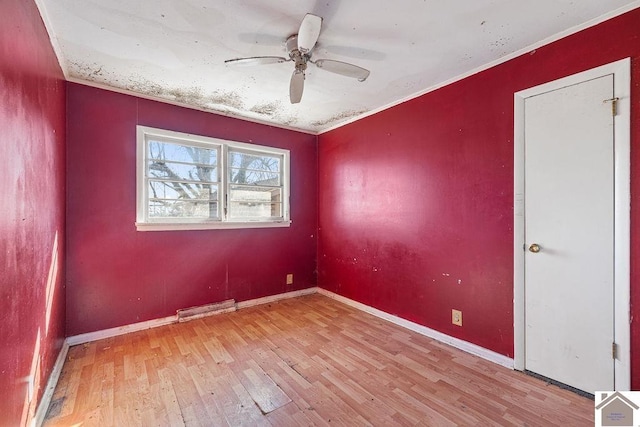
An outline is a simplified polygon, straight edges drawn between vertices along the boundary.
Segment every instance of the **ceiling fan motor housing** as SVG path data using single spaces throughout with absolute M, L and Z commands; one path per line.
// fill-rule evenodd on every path
M 311 52 L 304 54 L 299 50 L 298 45 L 298 38 L 296 33 L 287 39 L 285 44 L 290 58 L 295 62 L 295 66 L 296 70 L 301 71 L 305 71 L 307 67 L 307 62 L 311 56 Z

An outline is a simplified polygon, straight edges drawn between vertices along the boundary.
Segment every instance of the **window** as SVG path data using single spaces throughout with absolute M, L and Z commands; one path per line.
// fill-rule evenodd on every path
M 143 231 L 224 228 L 269 227 L 289 226 L 289 151 L 275 148 L 218 139 L 138 126 L 137 131 L 137 229 Z

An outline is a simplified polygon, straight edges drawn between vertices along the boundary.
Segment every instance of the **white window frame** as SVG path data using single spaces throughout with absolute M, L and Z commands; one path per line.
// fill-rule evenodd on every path
M 289 227 L 291 222 L 289 197 L 290 193 L 290 154 L 289 150 L 253 144 L 244 143 L 154 128 L 138 125 L 136 129 L 137 135 L 136 176 L 136 227 L 138 231 L 198 230 L 215 229 L 262 228 L 279 227 Z M 148 217 L 148 201 L 149 193 L 148 178 L 146 173 L 147 157 L 147 143 L 149 139 L 177 143 L 183 145 L 218 150 L 219 197 L 218 204 L 220 211 L 220 219 L 210 219 L 188 218 L 182 219 L 152 218 Z M 282 218 L 274 219 L 257 219 L 251 218 L 234 220 L 230 220 L 228 206 L 229 200 L 228 155 L 229 149 L 252 153 L 280 156 L 282 160 L 281 170 L 282 186 Z

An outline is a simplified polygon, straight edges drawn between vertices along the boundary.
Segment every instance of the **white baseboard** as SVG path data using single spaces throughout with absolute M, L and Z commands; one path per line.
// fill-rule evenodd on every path
M 170 316 L 132 324 L 122 326 L 93 332 L 86 333 L 68 337 L 67 340 L 69 346 L 73 346 L 99 340 L 113 337 L 125 334 L 145 330 L 178 322 L 177 315 L 174 316 Z
M 471 343 L 445 334 L 424 326 L 374 308 L 318 287 L 318 293 L 362 311 L 390 322 L 420 334 L 437 340 L 469 353 L 505 367 L 512 369 L 514 368 L 514 360 L 508 357 Z
M 66 341 L 69 346 L 73 346 L 130 333 L 162 326 L 178 322 L 178 317 L 175 315 L 122 326 L 68 337 Z M 274 302 L 281 300 L 317 293 L 318 288 L 313 287 L 306 289 L 300 290 L 249 300 L 237 302 L 234 308 L 241 309 Z
M 380 318 L 425 336 L 429 337 L 510 369 L 514 369 L 514 359 L 508 357 L 472 343 L 445 334 L 435 330 L 374 308 L 318 287 L 311 288 L 243 301 L 236 303 L 236 308 L 241 309 L 311 294 L 318 293 L 362 311 Z M 72 346 L 107 338 L 166 325 L 178 322 L 177 315 L 147 321 L 68 337 L 66 341 L 67 346 Z
M 305 295 L 314 294 L 318 292 L 318 288 L 316 287 L 306 289 L 288 292 L 280 294 L 259 298 L 240 302 L 236 303 L 236 307 L 239 309 L 251 307 L 255 306 L 274 302 L 285 299 L 293 298 Z
M 69 343 L 65 340 L 56 360 L 51 373 L 49 376 L 45 390 L 36 410 L 35 415 L 31 423 L 31 426 L 40 427 L 43 423 L 52 400 L 53 395 L 63 368 L 69 349 Z
M 374 308 L 318 287 L 314 287 L 300 290 L 249 300 L 237 302 L 235 308 L 242 309 L 306 295 L 318 293 L 357 309 L 417 333 L 431 338 L 510 369 L 514 369 L 514 360 L 508 357 L 471 343 L 445 334 L 424 326 Z M 73 336 L 67 338 L 48 383 L 47 389 L 36 414 L 36 419 L 42 422 L 48 408 L 64 362 L 69 347 L 116 336 L 166 325 L 178 322 L 177 315 L 147 321 Z M 46 400 L 47 393 L 51 393 Z

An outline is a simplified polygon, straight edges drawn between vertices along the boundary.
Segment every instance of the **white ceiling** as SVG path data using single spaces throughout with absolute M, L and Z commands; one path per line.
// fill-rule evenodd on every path
M 639 6 L 638 0 L 478 0 L 456 1 L 428 0 L 312 0 L 296 1 L 270 0 L 36 0 L 67 79 L 139 94 L 143 96 L 313 133 L 319 133 L 414 97 L 442 84 L 509 58 L 563 33 L 568 33 Z M 303 17 L 308 12 L 324 17 L 323 27 L 312 59 L 326 58 L 353 63 L 372 71 L 364 83 L 309 66 L 301 104 L 292 105 L 289 101 L 289 80 L 294 67 L 291 62 L 250 67 L 227 66 L 223 60 L 251 56 L 287 56 L 283 43 L 289 35 L 296 33 Z

